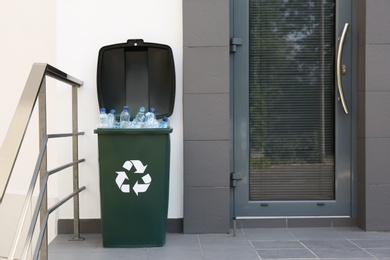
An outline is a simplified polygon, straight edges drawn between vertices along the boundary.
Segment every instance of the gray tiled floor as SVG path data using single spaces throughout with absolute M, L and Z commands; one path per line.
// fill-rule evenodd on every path
M 242 260 L 277 259 L 327 259 L 331 260 L 352 259 L 390 259 L 390 232 L 365 232 L 357 228 L 294 228 L 284 229 L 238 229 L 236 238 L 229 234 L 167 234 L 167 241 L 165 247 L 155 248 L 103 248 L 101 234 L 84 234 L 85 240 L 77 242 L 68 240 L 72 237 L 68 235 L 58 235 L 49 246 L 49 259 L 61 260 L 84 259 L 92 259 L 97 260 L 106 259 L 173 260 Z

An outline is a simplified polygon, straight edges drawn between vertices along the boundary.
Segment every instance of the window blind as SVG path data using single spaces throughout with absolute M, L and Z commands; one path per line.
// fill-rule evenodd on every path
M 334 58 L 335 5 L 334 0 L 250 0 L 249 21 L 249 91 L 250 189 L 250 200 L 326 200 L 334 199 Z

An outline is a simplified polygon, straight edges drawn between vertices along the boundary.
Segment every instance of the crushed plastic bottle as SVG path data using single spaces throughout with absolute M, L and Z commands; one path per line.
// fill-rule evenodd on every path
M 111 109 L 109 114 L 107 115 L 108 119 L 108 128 L 115 128 L 116 123 L 115 114 L 116 111 L 113 109 Z
M 130 128 L 130 115 L 128 106 L 124 106 L 123 110 L 120 115 L 120 128 Z
M 150 108 L 149 113 L 148 111 L 145 115 L 145 119 L 144 128 L 158 128 L 159 124 L 159 123 L 155 116 L 155 110 L 154 108 Z
M 170 123 L 168 117 L 166 116 L 165 115 L 159 124 L 159 128 L 168 128 L 170 127 Z
M 142 128 L 144 127 L 145 119 L 145 108 L 141 106 L 139 111 L 133 120 L 131 124 L 131 128 Z
M 100 109 L 98 128 L 107 128 L 108 126 L 108 117 L 106 113 L 106 109 L 104 108 L 100 108 Z

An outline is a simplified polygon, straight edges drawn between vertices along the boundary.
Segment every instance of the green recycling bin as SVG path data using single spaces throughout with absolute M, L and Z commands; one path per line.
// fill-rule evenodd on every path
M 173 129 L 154 129 L 142 128 L 140 129 L 96 129 L 98 144 L 102 233 L 104 247 L 156 247 L 165 245 L 168 202 L 169 182 L 170 144 L 170 134 Z M 97 95 L 100 108 L 115 109 L 117 118 L 125 105 L 129 106 L 129 111 L 133 118 L 142 106 L 148 110 L 154 107 L 157 120 L 173 114 L 175 95 L 175 70 L 172 50 L 168 45 L 156 43 L 145 42 L 141 39 L 130 39 L 124 43 L 120 43 L 103 46 L 99 51 L 97 67 Z
M 159 247 L 165 245 L 169 187 L 170 145 L 170 134 L 173 129 L 98 129 L 94 131 L 98 136 L 98 145 L 100 180 L 100 191 L 103 247 Z

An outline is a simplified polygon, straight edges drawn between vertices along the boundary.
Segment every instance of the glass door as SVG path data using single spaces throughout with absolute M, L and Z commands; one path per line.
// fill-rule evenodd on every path
M 241 176 L 234 190 L 234 216 L 349 216 L 351 209 L 351 169 L 350 165 L 351 147 L 350 141 L 351 121 L 350 101 L 351 97 L 351 77 L 349 68 L 351 59 L 351 35 L 349 31 L 351 16 L 351 0 L 340 1 L 332 0 L 233 0 L 232 72 L 233 112 L 233 152 L 234 172 Z

